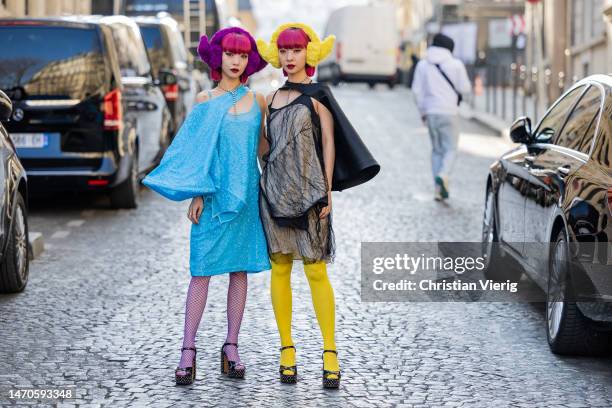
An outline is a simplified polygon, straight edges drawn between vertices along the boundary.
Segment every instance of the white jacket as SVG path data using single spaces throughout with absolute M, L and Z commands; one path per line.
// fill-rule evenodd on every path
M 464 97 L 471 92 L 471 84 L 464 65 L 460 60 L 456 59 L 448 49 L 431 45 L 428 49 L 426 58 L 418 62 L 415 70 L 412 90 L 415 95 L 421 115 L 434 114 L 445 114 L 454 115 L 458 114 L 457 95 L 450 85 L 435 66 L 435 64 L 439 64 L 441 68 L 453 83 L 457 91 L 461 93 Z

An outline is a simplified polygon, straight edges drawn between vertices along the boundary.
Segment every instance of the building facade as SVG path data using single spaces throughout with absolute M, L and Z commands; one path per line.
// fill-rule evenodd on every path
M 34 17 L 55 16 L 65 14 L 91 14 L 92 0 L 0 0 L 0 17 Z

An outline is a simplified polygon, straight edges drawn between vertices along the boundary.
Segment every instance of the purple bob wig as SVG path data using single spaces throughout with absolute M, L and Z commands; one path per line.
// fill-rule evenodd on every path
M 206 35 L 201 36 L 198 48 L 198 53 L 201 59 L 210 67 L 212 79 L 218 82 L 221 78 L 222 55 L 223 51 L 235 52 L 248 54 L 248 62 L 244 72 L 240 78 L 242 83 L 246 82 L 249 76 L 259 71 L 265 67 L 267 63 L 260 55 L 257 50 L 255 39 L 244 29 L 237 27 L 229 27 L 216 32 L 209 41 Z

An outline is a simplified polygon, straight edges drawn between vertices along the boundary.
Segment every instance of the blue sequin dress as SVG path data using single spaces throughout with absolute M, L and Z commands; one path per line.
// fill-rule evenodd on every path
M 195 106 L 176 137 L 159 166 L 144 179 L 143 183 L 164 196 L 177 201 L 200 195 L 204 196 L 204 208 L 197 224 L 191 224 L 190 243 L 190 271 L 192 276 L 208 276 L 241 271 L 252 273 L 270 269 L 266 240 L 260 218 L 258 201 L 260 173 L 257 164 L 257 148 L 260 134 L 261 110 L 253 93 L 251 110 L 235 115 L 226 111 L 231 105 L 231 98 L 226 94 Z M 220 119 L 220 127 L 209 122 L 210 118 Z M 199 152 L 195 146 L 203 146 Z M 239 98 L 247 92 L 238 93 Z M 199 174 L 193 176 L 193 169 Z

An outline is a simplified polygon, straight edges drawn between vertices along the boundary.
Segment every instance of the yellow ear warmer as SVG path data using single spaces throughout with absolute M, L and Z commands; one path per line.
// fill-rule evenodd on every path
M 321 41 L 319 37 L 310 26 L 302 23 L 286 23 L 278 27 L 272 35 L 269 43 L 262 39 L 257 39 L 257 48 L 262 58 L 276 68 L 281 67 L 278 55 L 277 41 L 280 33 L 289 28 L 301 28 L 307 34 L 310 39 L 306 51 L 306 63 L 310 66 L 315 67 L 331 53 L 335 40 L 335 35 L 330 35 Z

